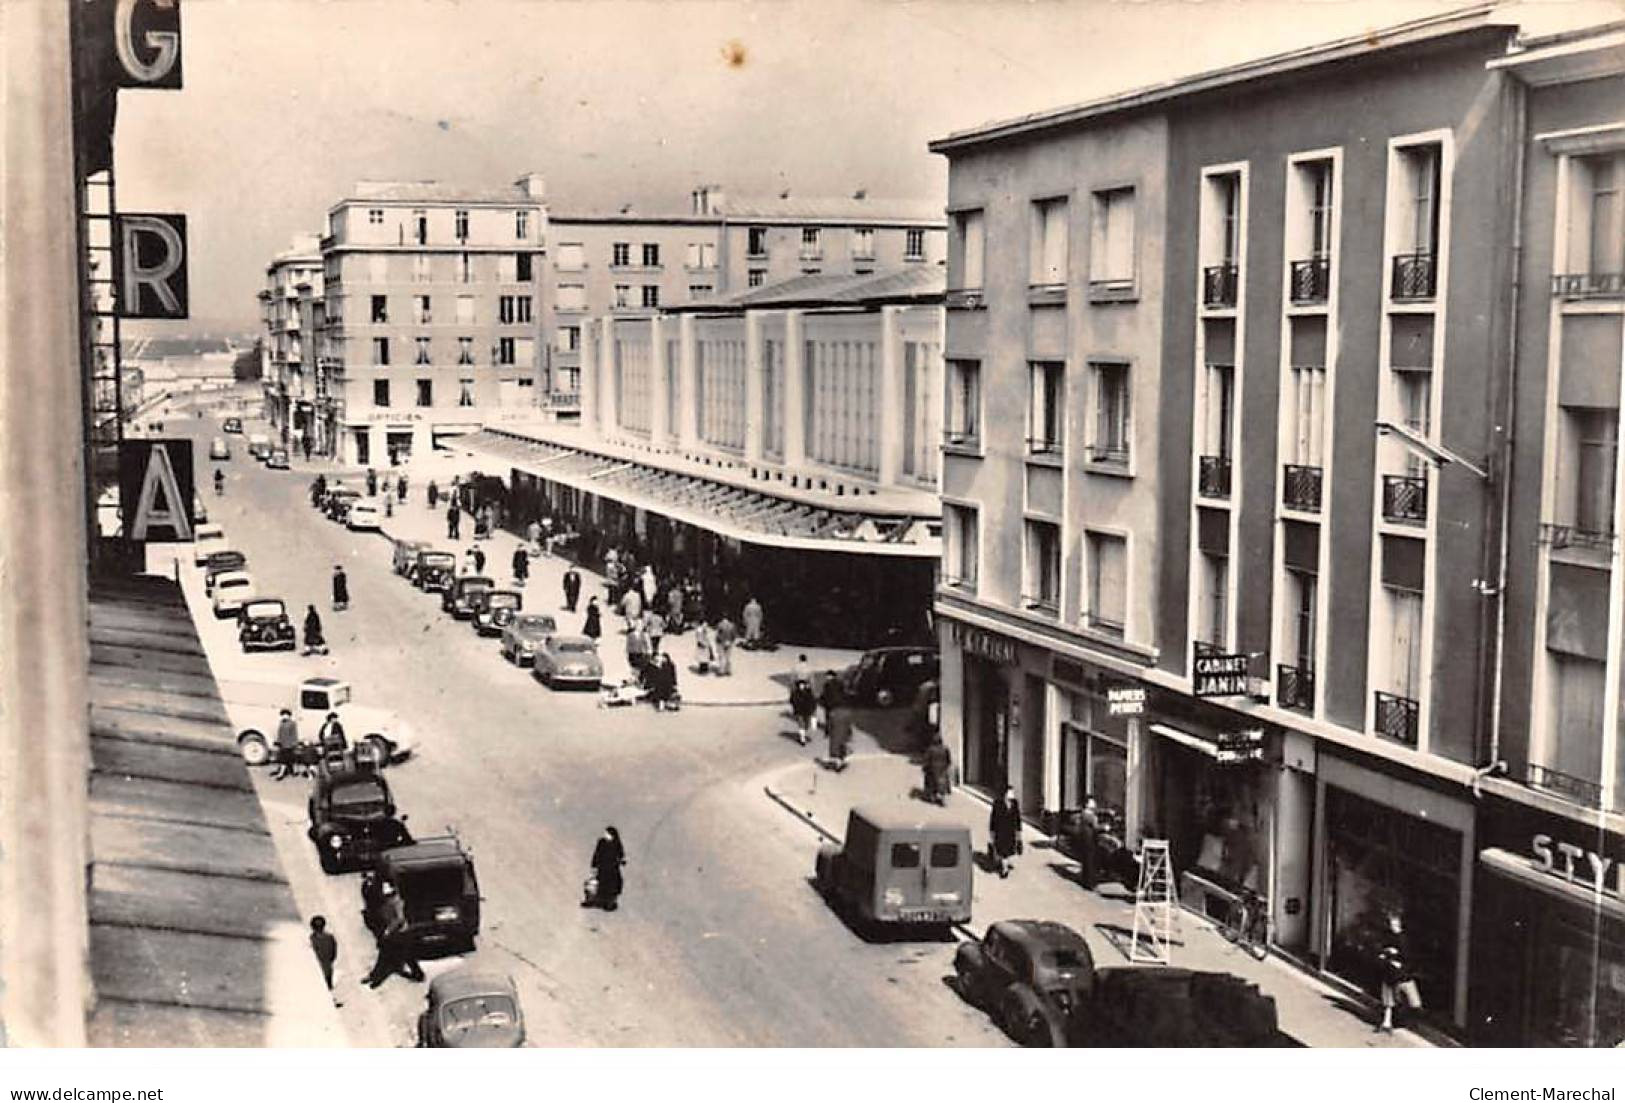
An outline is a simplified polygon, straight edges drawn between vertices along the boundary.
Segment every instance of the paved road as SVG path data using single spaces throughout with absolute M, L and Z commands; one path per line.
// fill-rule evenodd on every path
M 485 903 L 478 958 L 511 971 L 519 982 L 534 1044 L 564 1045 L 746 1046 L 1003 1045 L 1006 1039 L 948 989 L 953 943 L 863 943 L 830 912 L 808 883 L 817 837 L 763 796 L 761 775 L 808 753 L 777 734 L 783 725 L 773 709 L 690 708 L 677 715 L 597 708 L 593 695 L 552 693 L 500 659 L 495 641 L 480 639 L 390 573 L 388 545 L 380 537 L 350 533 L 321 518 L 307 503 L 308 472 L 268 472 L 242 454 L 243 438 L 234 438 L 226 496 L 211 496 L 206 446 L 218 423 L 206 419 L 184 427 L 199 433 L 199 484 L 233 544 L 246 552 L 261 592 L 283 597 L 300 615 L 308 601 L 322 609 L 333 654 L 327 659 L 238 654 L 228 625 L 205 623 L 203 634 L 220 679 L 260 676 L 288 681 L 331 669 L 354 682 L 357 701 L 391 706 L 409 718 L 421 746 L 416 760 L 391 768 L 390 782 L 419 837 L 451 824 L 475 854 Z M 262 770 L 256 781 L 302 906 L 323 909 L 339 928 L 344 1022 L 362 1044 L 407 1044 L 424 988 L 397 977 L 375 992 L 356 989 L 356 978 L 371 964 L 372 948 L 359 922 L 358 876 L 322 877 L 303 833 L 306 782 L 271 782 Z M 626 896 L 615 914 L 578 907 L 592 842 L 607 823 L 618 825 L 629 852 Z M 336 562 L 346 563 L 354 604 L 342 615 L 328 611 L 328 578 Z

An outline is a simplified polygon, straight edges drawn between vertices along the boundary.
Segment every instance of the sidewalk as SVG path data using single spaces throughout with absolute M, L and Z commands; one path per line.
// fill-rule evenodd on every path
M 787 673 L 799 655 L 805 654 L 813 671 L 841 669 L 857 661 L 862 652 L 841 649 L 801 647 L 787 644 L 772 652 L 751 652 L 735 646 L 732 657 L 733 674 L 723 677 L 693 673 L 695 651 L 693 631 L 663 638 L 662 650 L 671 654 L 679 670 L 679 689 L 685 706 L 785 706 L 789 693 Z M 523 590 L 526 611 L 555 614 L 562 632 L 580 633 L 587 599 L 599 595 L 604 633 L 599 642 L 605 680 L 615 684 L 630 676 L 620 615 L 608 605 L 603 576 L 579 567 L 583 587 L 575 614 L 564 610 L 562 579 L 571 561 L 556 555 L 531 557 L 529 579 Z M 428 509 L 425 493 L 426 483 L 410 476 L 407 502 L 396 502 L 394 516 L 383 520 L 382 531 L 387 538 L 426 541 L 434 547 L 456 552 L 460 561 L 472 545 L 473 519 L 465 513 L 458 542 L 446 539 L 445 500 L 433 510 Z M 505 588 L 512 585 L 512 552 L 523 542 L 511 533 L 500 530 L 479 543 L 486 557 L 485 573 Z
M 1374 1034 L 1367 1010 L 1337 990 L 1272 955 L 1261 962 L 1223 938 L 1208 921 L 1186 911 L 1178 912 L 1174 934 L 1173 963 L 1179 967 L 1231 973 L 1248 979 L 1275 998 L 1281 1029 L 1310 1047 L 1418 1047 L 1430 1044 L 1410 1030 Z M 1024 831 L 1025 851 L 1008 880 L 976 870 L 972 927 L 979 933 L 999 919 L 1042 918 L 1066 923 L 1086 936 L 1098 965 L 1123 965 L 1133 926 L 1133 889 L 1106 882 L 1092 893 L 1075 881 L 1076 864 L 1053 848 L 1052 840 L 1028 826 Z M 809 762 L 779 769 L 763 778 L 767 796 L 834 842 L 844 833 L 848 811 L 855 805 L 893 802 L 909 806 L 908 794 L 920 784 L 920 769 L 904 757 L 871 750 L 872 742 L 859 738 L 848 769 L 838 775 Z M 971 827 L 973 842 L 979 852 L 986 849 L 989 805 L 960 789 L 951 794 L 946 811 Z M 914 804 L 922 812 L 930 806 Z

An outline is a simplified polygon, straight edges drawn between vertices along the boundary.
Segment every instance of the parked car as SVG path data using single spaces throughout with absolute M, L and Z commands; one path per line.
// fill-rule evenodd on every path
M 477 633 L 482 636 L 499 635 L 521 610 L 523 603 L 522 595 L 517 591 L 493 589 L 476 594 L 471 603 L 473 614 L 471 621 Z
M 932 736 L 940 730 L 940 682 L 935 678 L 921 684 L 914 696 L 908 721 L 908 731 L 922 747 L 930 742 Z
M 596 642 L 589 637 L 550 635 L 534 651 L 532 661 L 532 674 L 535 679 L 550 688 L 575 687 L 597 688 L 602 684 L 603 666 L 597 651 Z
M 453 553 L 434 550 L 424 550 L 419 552 L 414 566 L 409 570 L 408 579 L 419 589 L 428 592 L 443 592 L 455 578 L 456 557 Z
M 454 579 L 449 587 L 443 591 L 442 604 L 443 611 L 451 613 L 456 619 L 463 620 L 470 619 L 473 615 L 472 601 L 475 593 L 495 588 L 494 580 L 486 576 L 466 575 Z
M 386 780 L 373 769 L 320 770 L 307 804 L 308 822 L 307 835 L 316 847 L 321 868 L 329 874 L 371 868 L 384 849 L 413 843 L 403 815 L 399 816 Z
M 265 458 L 265 466 L 269 469 L 288 470 L 290 466 L 289 453 L 284 449 L 272 449 Z
M 480 921 L 480 898 L 473 860 L 453 835 L 420 840 L 410 845 L 388 849 L 379 854 L 374 865 L 375 879 L 363 884 L 363 919 L 376 939 L 391 930 L 405 942 L 407 951 L 416 957 L 430 956 L 434 952 L 471 952 L 474 948 Z
M 360 492 L 351 487 L 339 486 L 329 490 L 323 501 L 324 512 L 329 519 L 342 523 L 347 523 L 350 508 L 361 496 Z
M 425 1048 L 511 1048 L 521 1046 L 525 1040 L 525 1027 L 515 984 L 511 977 L 479 966 L 469 964 L 438 975 L 429 984 L 426 1009 L 419 1016 L 417 1027 L 418 1046 Z
M 194 551 L 194 565 L 203 566 L 211 553 L 227 548 L 225 533 L 220 524 L 204 523 L 196 526 L 193 533 Z
M 355 500 L 350 504 L 344 521 L 351 531 L 377 531 L 381 528 L 382 511 L 378 506 L 366 501 Z
M 208 514 L 206 506 L 200 494 L 194 490 L 193 501 L 192 521 L 196 524 L 200 524 L 208 521 Z
M 957 990 L 972 1004 L 987 1009 L 1001 1028 L 1020 1044 L 1066 1046 L 1070 1019 L 1089 1002 L 1094 979 L 1093 957 L 1084 937 L 1063 924 L 1037 920 L 1011 920 L 992 923 L 980 940 L 960 943 L 954 958 Z
M 349 682 L 324 676 L 305 679 L 292 691 L 279 684 L 222 682 L 222 691 L 238 729 L 237 743 L 241 756 L 249 766 L 262 766 L 271 760 L 272 741 L 283 706 L 291 710 L 301 732 L 312 738 L 330 711 L 338 714 L 351 746 L 369 748 L 370 757 L 383 764 L 408 758 L 415 748 L 414 734 L 392 711 L 354 704 Z
M 393 542 L 392 553 L 392 571 L 399 576 L 409 576 L 411 569 L 416 563 L 418 553 L 430 549 L 428 542 L 396 538 Z
M 255 433 L 249 436 L 248 450 L 252 457 L 263 462 L 271 454 L 272 446 L 270 439 L 267 435 Z
M 255 595 L 253 578 L 245 571 L 227 571 L 216 576 L 212 592 L 213 615 L 218 619 L 237 616 L 243 605 Z
M 222 431 L 231 434 L 239 434 L 243 433 L 243 424 L 241 418 L 237 417 L 228 417 L 224 419 L 222 426 Z
M 534 657 L 538 648 L 558 630 L 554 616 L 544 614 L 519 613 L 502 630 L 501 647 L 504 658 L 518 665 L 529 665 Z
M 847 911 L 858 924 L 929 925 L 943 927 L 971 920 L 973 874 L 971 838 L 969 828 L 944 816 L 924 813 L 911 805 L 862 806 L 851 809 L 843 844 L 820 846 L 815 862 L 815 883 L 833 907 Z
M 921 684 L 938 678 L 939 658 L 936 649 L 925 647 L 883 647 L 866 652 L 857 663 L 841 672 L 840 679 L 848 700 L 860 704 L 887 708 L 899 702 L 912 701 Z
M 238 615 L 238 637 L 243 651 L 293 649 L 297 646 L 295 629 L 282 599 L 258 597 L 243 603 Z
M 231 459 L 231 453 L 228 443 L 224 437 L 215 437 L 211 442 L 209 453 L 209 460 L 225 461 Z
M 230 549 L 220 549 L 209 553 L 204 560 L 204 571 L 205 593 L 211 595 L 218 576 L 229 571 L 246 571 L 247 559 L 243 553 Z

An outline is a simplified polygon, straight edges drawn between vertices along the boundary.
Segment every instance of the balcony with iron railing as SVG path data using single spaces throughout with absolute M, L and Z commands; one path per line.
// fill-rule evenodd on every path
M 1419 704 L 1416 700 L 1379 690 L 1374 692 L 1375 710 L 1374 720 L 1376 733 L 1380 736 L 1409 747 L 1416 747 L 1418 742 Z
M 1026 437 L 1026 450 L 1029 458 L 1059 460 L 1063 452 L 1063 445 L 1058 436 L 1041 435 Z
M 1427 480 L 1425 476 L 1396 476 L 1388 475 L 1383 477 L 1382 500 L 1382 511 L 1384 519 L 1391 522 L 1410 525 L 1421 525 L 1426 523 L 1428 514 Z
M 1239 278 L 1239 267 L 1234 263 L 1205 267 L 1203 271 L 1203 306 L 1221 308 L 1235 307 L 1237 301 Z
M 1290 268 L 1290 296 L 1292 303 L 1299 305 L 1325 303 L 1329 296 L 1330 258 L 1323 256 L 1292 262 Z
M 1201 497 L 1213 499 L 1227 499 L 1231 496 L 1232 480 L 1232 462 L 1230 456 L 1216 455 L 1203 455 L 1199 456 L 1198 490 Z
M 546 406 L 555 410 L 579 410 L 581 402 L 581 397 L 579 391 L 569 390 L 553 390 L 546 395 Z
M 1552 292 L 1554 296 L 1567 299 L 1609 299 L 1625 297 L 1625 272 L 1588 272 L 1580 273 L 1557 274 L 1552 277 Z
M 1390 295 L 1395 300 L 1423 300 L 1435 297 L 1437 276 L 1436 259 L 1432 251 L 1396 255 L 1392 260 Z
M 1278 663 L 1276 681 L 1276 702 L 1279 707 L 1311 712 L 1314 708 L 1315 692 L 1315 672 L 1311 666 L 1292 666 Z
M 972 452 L 979 451 L 982 443 L 979 428 L 974 426 L 952 427 L 943 429 L 943 443 L 946 448 L 957 451 Z
M 1569 774 L 1535 762 L 1530 762 L 1525 766 L 1524 781 L 1530 787 L 1548 792 L 1589 808 L 1598 809 L 1603 807 L 1604 789 L 1599 782 Z
M 1318 513 L 1321 507 L 1323 475 L 1322 467 L 1316 466 L 1285 464 L 1283 468 L 1283 506 L 1305 512 Z

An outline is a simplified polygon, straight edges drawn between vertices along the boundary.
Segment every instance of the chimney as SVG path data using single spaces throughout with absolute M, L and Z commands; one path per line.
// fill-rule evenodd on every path
M 722 185 L 712 184 L 703 184 L 696 187 L 691 193 L 691 213 L 698 216 L 719 215 L 723 212 L 725 193 Z
M 523 175 L 515 181 L 515 186 L 521 190 L 530 199 L 540 201 L 546 198 L 545 179 L 541 174 L 532 172 Z

